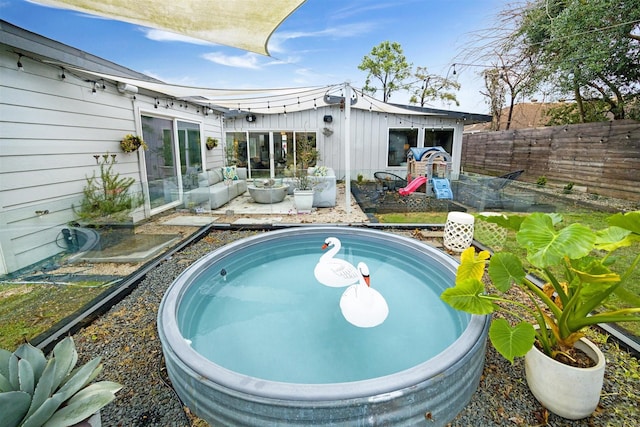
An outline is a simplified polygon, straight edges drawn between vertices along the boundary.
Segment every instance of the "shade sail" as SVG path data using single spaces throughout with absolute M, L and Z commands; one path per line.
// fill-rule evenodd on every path
M 32 0 L 38 3 L 61 8 L 69 9 L 153 28 L 165 30 L 210 42 L 238 48 L 257 53 L 268 55 L 267 43 L 271 35 L 280 24 L 306 0 Z

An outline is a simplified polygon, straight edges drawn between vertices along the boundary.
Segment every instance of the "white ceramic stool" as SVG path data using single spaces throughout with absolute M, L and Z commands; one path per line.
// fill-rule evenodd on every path
M 476 240 L 491 249 L 495 251 L 501 250 L 506 240 L 507 234 L 507 230 L 503 227 L 497 224 L 488 222 L 479 217 L 475 227 L 474 235 Z M 477 215 L 486 217 L 497 216 L 504 216 L 503 214 L 496 212 L 482 212 Z
M 474 230 L 474 216 L 463 212 L 449 212 L 444 229 L 444 247 L 452 251 L 462 252 L 470 246 L 473 240 Z

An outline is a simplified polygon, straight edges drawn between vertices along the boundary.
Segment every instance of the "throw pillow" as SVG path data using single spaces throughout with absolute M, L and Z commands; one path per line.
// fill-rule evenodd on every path
M 327 176 L 328 172 L 328 168 L 325 166 L 320 166 L 316 168 L 315 169 L 313 175 L 316 176 Z
M 237 180 L 239 179 L 237 173 L 236 166 L 228 166 L 223 168 L 223 173 L 224 179 L 229 180 Z

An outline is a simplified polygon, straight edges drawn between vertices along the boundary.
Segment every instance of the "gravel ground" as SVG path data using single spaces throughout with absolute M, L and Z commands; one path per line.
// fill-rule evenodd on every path
M 155 267 L 130 295 L 91 325 L 74 336 L 80 357 L 84 361 L 96 356 L 102 356 L 104 367 L 102 378 L 119 382 L 125 386 L 118 394 L 115 401 L 102 410 L 102 426 L 208 426 L 203 421 L 195 418 L 184 408 L 168 383 L 160 344 L 156 330 L 157 309 L 165 290 L 180 273 L 193 262 L 217 247 L 256 233 L 256 231 L 216 231 Z M 589 418 L 579 421 L 568 421 L 547 413 L 535 400 L 525 384 L 523 360 L 517 360 L 513 365 L 503 359 L 488 346 L 484 372 L 478 389 L 469 404 L 450 425 L 455 426 L 522 426 L 544 425 L 557 426 L 636 426 L 640 415 L 640 372 L 638 361 L 599 334 L 594 334 L 592 338 L 598 342 L 608 361 L 603 393 L 598 410 Z

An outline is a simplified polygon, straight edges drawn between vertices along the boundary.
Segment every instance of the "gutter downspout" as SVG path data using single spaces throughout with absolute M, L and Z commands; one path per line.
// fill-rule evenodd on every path
M 351 193 L 350 176 L 350 121 L 351 99 L 351 87 L 348 81 L 345 85 L 344 106 L 345 104 L 345 127 L 344 125 L 345 133 L 345 208 L 347 214 L 351 214 L 351 210 L 350 197 Z

